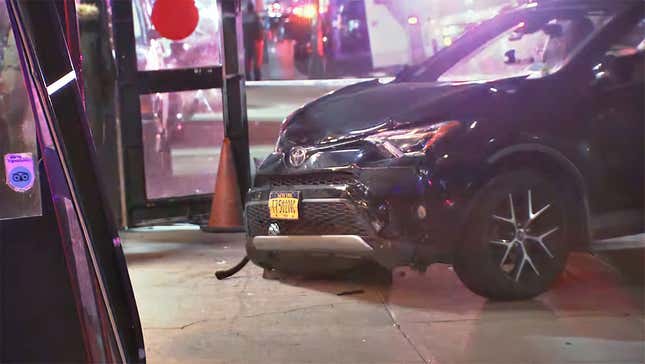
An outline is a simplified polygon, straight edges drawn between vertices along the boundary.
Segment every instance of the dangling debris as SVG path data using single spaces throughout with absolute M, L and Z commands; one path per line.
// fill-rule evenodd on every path
M 215 275 L 218 280 L 222 280 L 227 278 L 233 275 L 242 269 L 249 261 L 249 260 L 248 256 L 245 256 L 238 264 L 231 268 L 227 270 L 215 271 Z

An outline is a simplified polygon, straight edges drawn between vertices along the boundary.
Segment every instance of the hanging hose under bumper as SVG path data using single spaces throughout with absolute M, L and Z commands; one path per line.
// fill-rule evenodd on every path
M 216 270 L 215 275 L 218 280 L 222 280 L 227 278 L 233 275 L 242 269 L 249 261 L 249 260 L 248 256 L 245 256 L 238 264 L 231 268 L 226 270 L 217 271 Z

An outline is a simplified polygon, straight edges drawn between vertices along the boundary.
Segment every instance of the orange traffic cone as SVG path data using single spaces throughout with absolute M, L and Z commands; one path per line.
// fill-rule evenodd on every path
M 232 152 L 230 140 L 225 137 L 221 150 L 219 163 L 211 209 L 209 220 L 207 226 L 202 226 L 201 230 L 207 232 L 242 232 L 245 230 L 243 225 L 242 214 L 242 204 L 234 160 Z

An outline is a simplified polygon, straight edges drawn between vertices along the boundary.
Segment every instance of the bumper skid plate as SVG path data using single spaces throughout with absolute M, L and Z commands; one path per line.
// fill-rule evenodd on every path
M 306 252 L 345 254 L 350 254 L 356 256 L 367 256 L 373 254 L 373 249 L 364 239 L 359 236 L 353 235 L 291 235 L 289 236 L 256 236 L 252 238 L 251 243 L 256 250 L 261 251 L 283 251 Z

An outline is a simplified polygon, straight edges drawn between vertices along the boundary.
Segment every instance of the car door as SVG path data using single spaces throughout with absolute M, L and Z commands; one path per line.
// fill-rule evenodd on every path
M 591 191 L 592 208 L 597 213 L 594 224 L 599 235 L 617 235 L 643 232 L 644 170 L 645 163 L 644 132 L 645 115 L 644 111 L 645 89 L 645 20 L 641 19 L 631 30 L 622 36 L 607 49 L 601 61 L 594 66 L 593 71 L 592 93 L 591 148 L 600 171 L 599 180 L 593 183 L 599 188 Z

